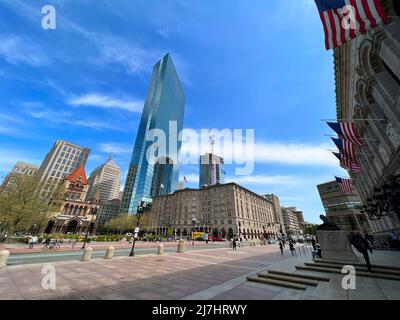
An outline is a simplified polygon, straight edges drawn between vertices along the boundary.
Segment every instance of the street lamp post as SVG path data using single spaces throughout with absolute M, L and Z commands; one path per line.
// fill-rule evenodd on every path
M 97 207 L 93 207 L 92 209 L 91 207 L 91 220 L 89 226 L 87 228 L 85 237 L 83 245 L 81 249 L 85 249 L 86 244 L 87 242 L 89 231 L 89 229 L 92 225 L 94 216 L 97 214 Z
M 133 257 L 135 253 L 134 252 L 136 240 L 138 236 L 139 232 L 140 219 L 142 214 L 143 214 L 147 204 L 145 201 L 140 201 L 138 202 L 137 211 L 137 222 L 136 227 L 134 231 L 133 236 L 134 237 L 131 251 L 129 255 L 129 256 Z
M 371 220 L 379 220 L 388 215 L 393 214 L 397 215 L 400 219 L 400 175 L 396 175 L 398 176 L 394 176 L 392 182 L 384 185 L 380 188 L 374 188 L 374 194 L 371 198 L 367 199 L 367 204 L 362 207 L 361 213 L 366 213 Z

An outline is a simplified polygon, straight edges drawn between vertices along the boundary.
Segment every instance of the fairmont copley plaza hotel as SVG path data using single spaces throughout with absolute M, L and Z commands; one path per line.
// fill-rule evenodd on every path
M 151 230 L 157 230 L 157 234 L 166 236 L 169 228 L 173 228 L 176 235 L 183 237 L 189 236 L 194 227 L 197 231 L 215 234 L 230 238 L 236 236 L 246 239 L 261 238 L 279 238 L 283 232 L 281 208 L 277 197 L 273 195 L 261 196 L 249 190 L 234 183 L 205 186 L 200 189 L 181 189 L 171 195 L 161 196 L 153 199 L 151 211 L 152 219 Z

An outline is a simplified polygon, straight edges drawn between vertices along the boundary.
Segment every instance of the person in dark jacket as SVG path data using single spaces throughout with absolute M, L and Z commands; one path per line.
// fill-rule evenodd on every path
M 314 237 L 312 237 L 311 242 L 312 246 L 314 251 L 317 251 L 316 246 L 316 241 Z
M 233 250 L 236 250 L 237 249 L 237 245 L 236 238 L 233 238 L 232 247 L 233 245 Z
M 290 241 L 289 244 L 289 248 L 292 254 L 293 255 L 294 255 L 294 251 L 295 251 L 294 245 L 292 241 Z
M 359 252 L 363 254 L 369 272 L 372 272 L 369 256 L 368 252 L 369 250 L 372 255 L 372 249 L 368 241 L 363 237 L 361 235 L 357 230 L 351 238 L 350 237 L 350 242 Z
M 283 254 L 283 244 L 280 240 L 279 245 L 279 246 L 282 256 Z

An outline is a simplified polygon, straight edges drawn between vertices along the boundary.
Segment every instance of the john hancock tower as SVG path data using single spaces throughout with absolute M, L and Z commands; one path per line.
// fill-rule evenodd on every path
M 150 85 L 137 134 L 133 152 L 126 181 L 120 211 L 122 213 L 136 213 L 137 209 L 137 205 L 139 201 L 151 202 L 151 198 L 161 195 L 166 195 L 173 192 L 177 189 L 179 177 L 179 164 L 176 159 L 172 159 L 169 155 L 175 150 L 176 154 L 180 151 L 181 143 L 178 139 L 172 139 L 170 144 L 169 130 L 170 122 L 176 123 L 176 127 L 178 134 L 182 131 L 185 105 L 185 96 L 173 63 L 170 54 L 167 54 L 154 66 Z M 146 138 L 153 129 L 158 129 L 163 131 L 166 135 L 165 146 L 156 146 L 156 152 L 154 152 L 154 161 L 148 161 L 146 154 L 151 145 L 154 149 L 155 141 L 146 141 Z

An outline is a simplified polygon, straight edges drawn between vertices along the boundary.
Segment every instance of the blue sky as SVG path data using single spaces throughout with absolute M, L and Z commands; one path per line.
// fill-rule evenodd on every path
M 305 211 L 305 220 L 316 222 L 324 211 L 315 185 L 334 179 L 333 174 L 344 175 L 337 162 L 327 149 L 334 149 L 328 138 L 322 135 L 330 131 L 321 119 L 336 117 L 332 52 L 325 51 L 322 26 L 313 0 L 282 0 L 276 1 L 254 0 L 117 0 L 113 1 L 79 0 L 40 1 L 36 0 L 0 0 L 0 175 L 4 177 L 18 160 L 39 164 L 57 139 L 64 139 L 92 149 L 86 168 L 87 174 L 106 160 L 109 152 L 113 152 L 115 161 L 121 166 L 123 184 L 125 178 L 137 129 L 153 66 L 165 53 L 170 52 L 174 61 L 186 95 L 185 128 L 202 129 L 254 129 L 257 155 L 253 176 L 235 176 L 233 167 L 227 166 L 228 180 L 235 181 L 260 194 L 274 193 L 280 196 L 282 205 L 293 205 Z M 41 26 L 41 7 L 47 4 L 55 5 L 57 12 L 57 30 L 43 30 Z M 181 167 L 181 175 L 188 177 L 190 187 L 197 187 L 198 166 L 189 165 Z

